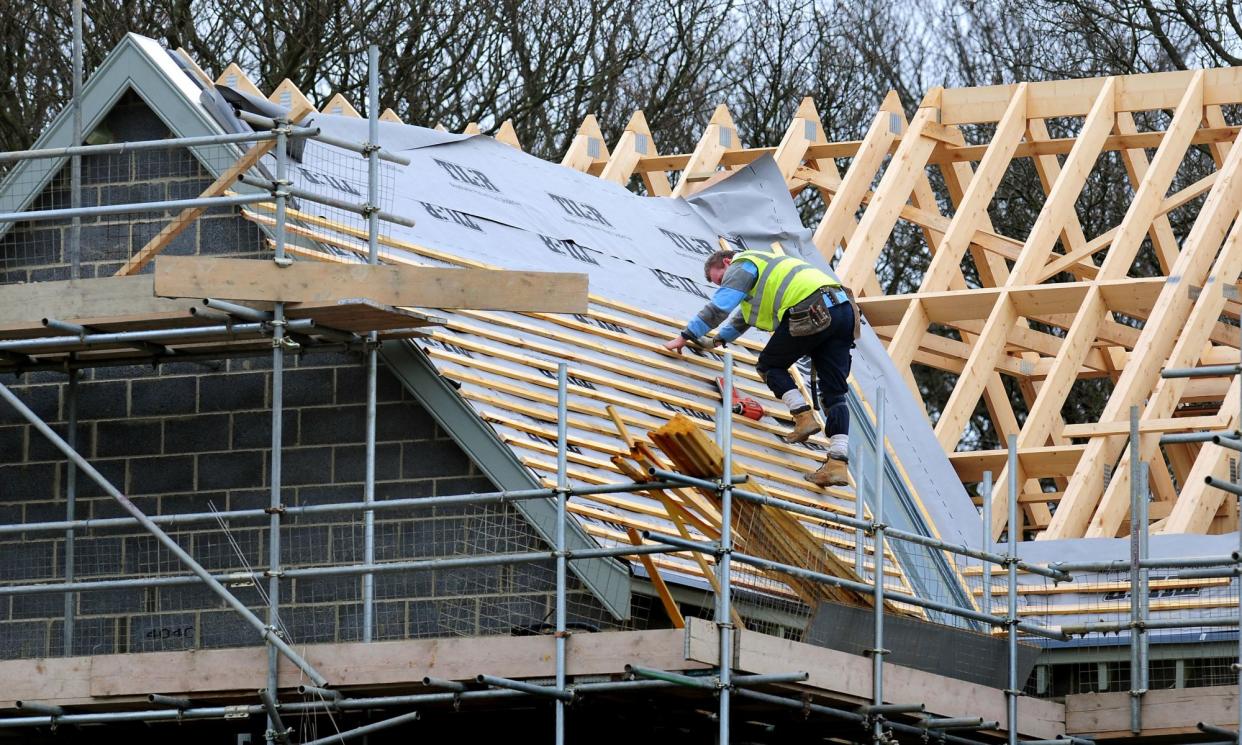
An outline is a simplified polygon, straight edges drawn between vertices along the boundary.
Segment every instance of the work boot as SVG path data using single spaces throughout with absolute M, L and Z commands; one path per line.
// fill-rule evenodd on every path
M 804 475 L 804 479 L 819 487 L 838 486 L 848 486 L 850 482 L 848 470 L 848 460 L 829 456 L 824 464 L 814 472 Z
M 819 431 L 819 425 L 814 416 L 813 410 L 808 406 L 799 410 L 793 411 L 794 423 L 793 430 L 781 438 L 787 443 L 801 443 Z

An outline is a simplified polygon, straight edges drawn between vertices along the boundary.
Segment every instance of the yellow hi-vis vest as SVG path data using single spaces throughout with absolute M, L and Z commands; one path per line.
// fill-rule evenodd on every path
M 804 300 L 821 287 L 842 288 L 841 284 L 829 275 L 805 261 L 794 257 L 759 251 L 748 250 L 735 254 L 733 261 L 747 261 L 754 265 L 759 273 L 756 283 L 740 307 L 742 318 L 750 325 L 769 332 L 774 330 L 789 309 Z

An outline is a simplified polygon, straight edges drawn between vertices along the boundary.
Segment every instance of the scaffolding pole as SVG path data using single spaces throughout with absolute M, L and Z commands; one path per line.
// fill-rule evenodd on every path
M 277 691 L 279 686 L 279 664 L 277 641 L 283 641 L 279 607 L 281 595 L 281 542 L 282 504 L 281 495 L 283 459 L 283 391 L 284 375 L 285 307 L 283 302 L 275 302 L 272 313 L 271 436 L 269 510 L 268 612 L 267 616 L 268 642 L 267 691 Z M 276 182 L 275 203 L 276 213 L 274 262 L 278 267 L 287 266 L 289 262 L 285 254 L 287 197 L 283 189 L 287 182 L 288 153 L 287 120 L 281 118 L 276 129 Z M 276 731 L 280 725 L 269 712 L 267 724 L 269 731 Z M 321 687 L 327 685 L 325 681 L 313 681 Z
M 84 136 L 84 130 L 81 98 L 84 73 L 83 64 L 83 0 L 73 0 L 72 7 L 73 40 L 72 45 L 72 80 L 71 87 L 72 137 L 72 146 L 81 146 Z M 71 279 L 79 279 L 81 275 L 81 216 L 75 214 L 71 223 L 68 246 Z M 70 160 L 70 210 L 79 210 L 82 205 L 82 164 L 80 154 L 74 154 Z
M 418 497 L 378 501 L 369 508 L 378 512 L 415 507 L 437 507 L 488 504 L 506 504 L 539 499 L 555 499 L 555 489 L 540 488 L 524 490 L 510 490 L 435 497 Z M 135 526 L 141 523 L 132 517 L 117 517 L 0 525 L 0 535 L 18 533 L 53 532 L 74 529 L 88 530 Z M 221 520 L 263 519 L 269 515 L 266 508 L 198 513 L 190 513 L 148 516 L 156 525 L 183 525 L 214 522 Z M 679 487 L 679 483 L 667 481 L 628 482 L 573 488 L 568 490 L 569 496 L 586 496 Z M 293 516 L 360 512 L 368 508 L 357 501 L 284 507 L 285 516 Z M 583 552 L 577 551 L 570 556 L 579 556 Z
M 566 685 L 566 620 L 567 586 L 566 537 L 568 476 L 567 469 L 567 422 L 568 368 L 566 362 L 559 362 L 557 369 L 557 408 L 556 481 L 555 572 L 555 685 L 557 693 L 564 693 Z M 565 745 L 565 700 L 559 696 L 555 701 L 555 745 Z
M 982 492 L 982 531 L 980 547 L 981 551 L 988 551 L 993 542 L 991 533 L 992 515 L 993 473 L 989 470 L 983 473 Z M 991 570 L 992 566 L 986 559 L 981 559 L 982 592 L 981 611 L 988 615 L 992 615 L 992 574 Z
M 75 452 L 78 448 L 78 386 L 79 372 L 69 371 L 66 397 L 67 443 Z M 63 652 L 66 657 L 72 655 L 75 631 L 75 604 L 76 594 L 70 590 L 64 594 Z M 77 468 L 72 459 L 67 459 L 65 492 L 66 504 L 66 522 L 72 523 L 76 520 Z M 64 562 L 66 584 L 72 584 L 75 576 L 75 530 L 67 527 L 65 534 Z
M 427 559 L 405 561 L 283 569 L 280 575 L 285 579 L 422 571 L 556 561 L 556 551 L 476 555 L 451 558 Z M 0 586 L 0 597 L 15 595 L 48 594 L 187 585 L 203 581 L 196 575 L 177 575 L 175 576 L 83 581 L 71 583 L 53 583 Z M 682 545 L 651 543 L 640 546 L 621 546 L 565 552 L 567 561 L 577 561 L 679 552 L 685 550 Z M 247 582 L 257 584 L 266 573 L 240 571 L 212 575 L 219 583 Z
M 1130 489 L 1131 513 L 1129 545 L 1131 562 L 1130 573 L 1131 590 L 1130 595 L 1131 624 L 1129 634 L 1130 660 L 1130 729 L 1133 734 L 1140 734 L 1142 730 L 1142 697 L 1145 692 L 1141 672 L 1144 667 L 1140 642 L 1145 637 L 1144 622 L 1140 587 L 1142 568 L 1141 542 L 1140 535 L 1148 529 L 1143 523 L 1145 516 L 1140 502 L 1146 490 L 1146 471 L 1140 457 L 1139 406 L 1130 406 L 1130 466 L 1131 470 Z
M 885 393 L 882 387 L 876 391 L 875 412 L 876 416 L 874 472 L 872 488 L 872 511 L 874 528 L 873 565 L 873 647 L 871 651 L 873 684 L 872 703 L 875 708 L 884 705 L 883 669 L 884 657 L 887 651 L 884 647 L 884 573 L 885 527 L 883 520 L 883 503 L 884 499 L 883 480 L 886 459 L 885 436 Z M 883 714 L 876 714 L 872 722 L 872 739 L 877 745 L 886 742 Z
M 725 352 L 723 356 L 723 373 L 720 414 L 717 425 L 720 432 L 722 456 L 722 469 L 717 487 L 721 502 L 721 515 L 720 550 L 718 561 L 718 596 L 716 604 L 716 620 L 719 631 L 719 686 L 718 745 L 730 745 L 731 684 L 733 653 L 733 631 L 731 597 L 731 566 L 733 546 L 732 507 L 733 490 L 732 443 L 732 410 L 731 406 L 734 384 L 733 352 Z
M 1008 745 L 1018 745 L 1018 698 L 1019 692 L 1017 678 L 1017 634 L 1019 623 L 1017 612 L 1017 537 L 1020 528 L 1020 516 L 1017 509 L 1017 436 L 1011 433 L 1008 437 L 1007 562 L 1007 614 L 1006 619 L 1008 671 L 1006 695 Z
M 375 467 L 377 415 L 378 335 L 372 330 L 367 337 L 366 353 L 365 468 L 363 502 L 369 508 L 363 513 L 364 525 L 364 564 L 374 564 L 375 550 L 375 512 L 371 507 L 375 500 Z M 378 68 L 378 47 L 372 44 L 368 49 L 368 145 L 366 151 L 368 166 L 368 189 L 365 215 L 368 223 L 368 264 L 373 266 L 378 263 Z M 371 642 L 374 631 L 374 574 L 363 574 L 362 601 L 362 641 Z

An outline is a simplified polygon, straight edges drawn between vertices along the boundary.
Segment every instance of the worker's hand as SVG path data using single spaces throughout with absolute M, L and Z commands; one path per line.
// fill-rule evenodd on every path
M 680 354 L 686 344 L 686 340 L 682 336 L 677 336 L 667 342 L 662 346 L 671 353 Z

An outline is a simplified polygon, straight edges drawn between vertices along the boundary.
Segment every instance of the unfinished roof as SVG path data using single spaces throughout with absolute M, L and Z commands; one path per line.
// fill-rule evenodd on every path
M 1204 488 L 1203 475 L 1227 476 L 1227 451 L 1213 444 L 1158 447 L 1163 432 L 1237 428 L 1237 381 L 1157 381 L 1160 368 L 1236 361 L 1238 334 L 1216 317 L 1238 317 L 1232 297 L 1237 227 L 1226 241 L 1225 231 L 1238 212 L 1239 190 L 1229 188 L 1239 155 L 1228 157 L 1239 128 L 1225 121 L 1222 106 L 1242 100 L 1239 71 L 1226 69 L 952 90 L 934 89 L 908 124 L 894 95 L 885 100 L 862 141 L 829 143 L 810 100 L 802 102 L 779 147 L 744 147 L 724 106 L 717 109 L 693 153 L 661 156 L 639 111 L 610 152 L 593 117 L 584 122 L 561 164 L 623 186 L 639 177 L 648 194 L 688 196 L 719 170 L 734 171 L 770 154 L 791 193 L 815 188 L 828 205 L 810 240 L 823 257 L 839 256 L 838 274 L 864 297 L 861 305 L 909 386 L 890 395 L 902 413 L 922 409 L 911 366 L 928 365 L 958 375 L 951 398 L 930 434 L 964 483 L 978 482 L 984 470 L 993 470 L 999 500 L 1006 477 L 1003 452 L 956 452 L 967 418 L 982 398 L 998 434 L 1018 436 L 1025 531 L 1037 537 L 1110 537 L 1127 531 L 1127 408 L 1142 403 L 1142 444 L 1157 499 L 1150 511 L 1154 530 L 1167 534 L 1216 532 L 1237 528 L 1223 494 Z M 987 216 L 996 186 L 1018 159 L 1029 159 L 1045 188 L 1040 216 L 1029 236 L 1014 237 L 997 234 Z M 1074 208 L 1096 161 L 1110 152 L 1124 161 L 1131 205 L 1122 224 L 1088 237 Z M 920 229 L 933 260 L 916 295 L 884 297 L 874 270 L 899 220 Z M 1075 382 L 1103 376 L 1113 385 L 1100 422 L 1067 426 L 1058 415 Z M 949 499 L 923 502 L 931 530 L 957 531 L 973 543 L 971 515 Z M 1087 614 L 1100 605 L 1104 591 L 1071 596 L 1056 586 L 1029 600 L 1032 615 L 1055 603 Z M 1206 148 L 1218 171 L 1170 194 L 1174 176 L 1195 147 Z M 1146 235 L 1162 268 L 1159 276 L 1132 276 L 1134 259 Z M 1179 244 L 1166 216 L 1174 209 L 1193 208 L 1202 199 L 1192 231 Z M 921 486 L 944 477 L 927 450 L 908 446 L 900 454 L 920 461 Z M 1002 374 L 1020 384 L 1030 413 L 1020 420 L 1001 385 Z M 1135 112 L 1166 111 L 1167 128 L 1139 132 Z M 1210 547 L 1174 538 L 1161 551 L 1204 554 Z M 947 187 L 951 208 L 946 215 L 931 187 L 934 168 Z M 1054 140 L 1047 132 L 1051 116 L 1075 135 Z M 1100 541 L 1091 552 L 1120 553 L 1119 542 Z M 967 288 L 962 266 L 972 267 L 982 286 Z M 994 508 L 993 536 L 1002 532 L 1004 510 Z M 857 364 L 855 382 L 880 365 Z M 1182 602 L 1209 610 L 1212 600 Z M 857 357 L 871 361 L 866 342 Z M 907 430 L 923 429 L 898 416 Z M 1058 552 L 1036 552 L 1050 561 Z M 842 174 L 837 160 L 850 159 Z
M 593 118 L 587 118 L 559 167 L 519 153 L 511 126 L 495 138 L 465 137 L 402 125 L 386 112 L 380 142 L 417 159 L 413 167 L 384 172 L 385 209 L 415 218 L 417 227 L 386 229 L 383 259 L 396 262 L 588 271 L 594 292 L 590 312 L 578 318 L 456 311 L 419 354 L 445 377 L 533 478 L 549 478 L 555 359 L 573 365 L 571 473 L 581 482 L 619 479 L 610 457 L 626 450 L 617 420 L 637 438 L 678 411 L 700 419 L 710 431 L 719 361 L 713 354 L 671 359 L 657 349 L 705 299 L 700 262 L 720 238 L 755 248 L 779 241 L 784 250 L 821 263 L 839 252 L 838 275 L 858 292 L 871 325 L 855 356 L 852 451 L 855 478 L 871 479 L 874 417 L 869 398 L 880 382 L 887 388 L 889 469 L 884 478 L 885 511 L 899 527 L 975 544 L 981 527 L 961 483 L 975 483 L 988 468 L 1004 483 L 1002 452 L 956 452 L 965 420 L 983 399 L 998 433 L 1018 435 L 1026 529 L 1039 537 L 1113 536 L 1126 529 L 1126 413 L 1130 404 L 1144 404 L 1142 454 L 1152 467 L 1154 529 L 1165 533 L 1218 531 L 1237 526 L 1220 494 L 1199 487 L 1205 474 L 1226 475 L 1226 452 L 1215 445 L 1158 447 L 1161 432 L 1237 426 L 1236 381 L 1157 381 L 1160 367 L 1236 361 L 1236 327 L 1215 320 L 1239 315 L 1228 291 L 1237 279 L 1238 227 L 1226 237 L 1242 196 L 1232 185 L 1239 158 L 1221 106 L 1242 101 L 1239 70 L 1206 71 L 933 91 L 909 123 L 891 94 L 861 141 L 829 142 L 810 101 L 802 103 L 779 146 L 745 148 L 724 106 L 717 109 L 693 153 L 660 155 L 640 111 L 610 150 Z M 739 457 L 776 494 L 853 514 L 853 492 L 812 490 L 799 479 L 824 444 L 790 448 L 776 438 L 781 425 L 769 417 L 760 423 L 738 419 Z M 1074 207 L 1096 160 L 1111 151 L 1127 164 L 1131 205 L 1123 223 L 1094 237 L 1084 234 Z M 996 186 L 1018 159 L 1029 159 L 1045 185 L 1043 212 L 1027 237 L 1000 235 L 987 219 Z M 919 228 L 934 258 L 917 294 L 885 298 L 874 271 L 899 220 Z M 358 223 L 330 210 L 304 206 L 292 212 L 303 255 L 340 261 L 365 249 Z M 659 503 L 637 496 L 581 503 L 584 529 L 603 541 L 623 541 L 625 526 L 672 530 Z M 366 190 L 340 152 L 312 143 L 292 177 L 318 193 L 357 197 Z M 960 572 L 935 554 L 893 557 L 893 583 L 927 593 L 964 592 Z M 1101 422 L 1065 426 L 1058 414 L 1075 381 L 1107 377 L 1113 390 Z M 912 364 L 936 367 L 958 375 L 953 394 L 933 430 L 913 384 Z M 1217 173 L 1170 194 L 1169 188 L 1190 147 L 1206 146 Z M 315 124 L 350 139 L 365 139 L 365 125 L 341 98 Z M 751 369 L 758 333 L 737 350 L 739 387 L 780 412 Z M 816 189 L 828 208 L 808 236 L 786 195 Z M 1160 276 L 1130 277 L 1136 251 L 1147 235 L 1163 269 Z M 1170 210 L 1194 208 L 1202 198 L 1193 230 L 1178 243 L 1166 219 Z M 854 536 L 814 525 L 828 547 L 850 562 Z M 1136 132 L 1134 112 L 1171 110 L 1165 130 Z M 1031 411 L 1021 420 L 1004 395 L 1001 375 L 1020 384 Z M 671 557 L 664 570 L 693 582 L 703 570 L 691 559 Z M 623 189 L 636 177 L 650 195 L 687 197 L 688 201 L 639 198 Z M 294 104 L 306 98 L 286 81 L 270 100 Z M 218 82 L 255 92 L 240 70 L 230 68 Z M 943 178 L 952 207 L 946 213 L 932 188 L 933 174 Z M 193 68 L 153 65 L 162 75 L 192 80 Z M 1076 135 L 1053 140 L 1046 131 L 1050 116 Z M 1210 553 L 1192 540 L 1175 544 L 1180 553 Z M 736 172 L 732 179 L 701 189 L 719 170 Z M 962 266 L 973 268 L 983 286 L 968 288 Z M 1116 552 L 1117 543 L 1101 540 L 1085 551 Z M 1199 405 L 1196 417 L 1174 416 L 1186 402 Z M 271 221 L 261 205 L 249 214 L 259 223 Z
M 777 240 L 785 250 L 822 264 L 795 212 L 780 170 L 767 160 L 687 201 L 642 199 L 606 180 L 628 180 L 628 173 L 600 167 L 607 149 L 589 120 L 564 162 L 609 177 L 603 181 L 535 159 L 496 140 L 443 133 L 386 122 L 381 123 L 379 142 L 416 160 L 408 169 L 384 164 L 385 210 L 415 218 L 414 229 L 386 225 L 382 253 L 384 261 L 523 269 L 563 269 L 590 272 L 595 290 L 591 313 L 576 318 L 467 311 L 447 312 L 450 324 L 423 348 L 430 363 L 461 386 L 460 392 L 531 471 L 546 480 L 553 474 L 555 363 L 561 359 L 570 361 L 574 396 L 569 409 L 588 417 L 571 422 L 572 476 L 584 483 L 618 480 L 619 470 L 609 459 L 628 451 L 607 406 L 637 439 L 679 411 L 697 418 L 711 429 L 718 398 L 713 381 L 721 368 L 718 355 L 671 359 L 659 348 L 705 300 L 713 289 L 700 280 L 702 261 L 724 239 L 736 245 L 766 247 Z M 875 337 L 867 337 L 857 358 L 854 454 L 857 472 L 870 480 L 872 413 L 866 397 L 882 384 L 890 390 L 890 464 L 884 478 L 888 511 L 895 524 L 924 534 L 944 534 L 966 542 L 978 535 L 975 513 L 925 426 L 906 429 L 901 407 L 917 405 L 904 392 Z M 800 479 L 824 455 L 825 441 L 790 447 L 778 439 L 785 424 L 769 417 L 759 424 L 739 417 L 741 456 L 784 497 L 854 515 L 853 490 L 819 492 Z M 329 209 L 304 207 L 289 214 L 301 224 L 290 229 L 305 256 L 352 260 L 365 249 L 356 219 Z M 626 527 L 674 532 L 658 500 L 645 497 L 608 497 L 576 506 L 589 531 L 603 541 L 627 540 Z M 365 192 L 360 172 L 341 165 L 342 153 L 311 142 L 291 172 L 297 186 L 343 199 Z M 902 563 L 918 568 L 907 579 L 920 591 L 966 599 L 958 569 L 939 555 L 907 550 Z M 753 370 L 753 354 L 762 344 L 748 341 L 738 367 L 741 390 L 783 414 Z M 313 123 L 336 137 L 365 139 L 366 123 L 352 116 L 316 115 Z M 819 525 L 824 544 L 852 563 L 854 536 L 849 533 Z M 736 134 L 722 109 L 704 137 L 706 143 L 738 145 Z M 697 559 L 672 557 L 662 569 L 700 583 L 705 567 Z M 633 161 L 651 142 L 639 115 L 615 155 L 630 147 Z M 790 130 L 823 140 L 819 124 L 799 119 Z M 272 224 L 271 212 L 260 206 L 247 214 L 261 224 Z M 915 487 L 908 474 L 940 474 Z M 676 191 L 693 192 L 690 181 Z

